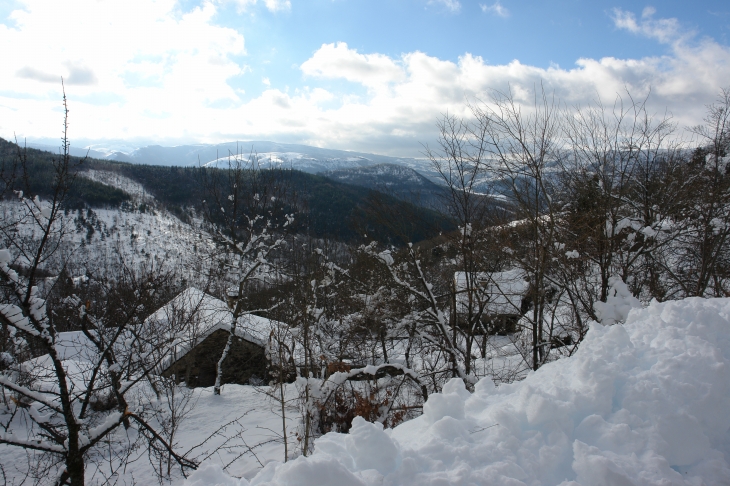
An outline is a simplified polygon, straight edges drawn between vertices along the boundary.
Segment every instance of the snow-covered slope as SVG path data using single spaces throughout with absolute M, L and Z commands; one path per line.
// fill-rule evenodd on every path
M 488 379 L 480 381 L 471 395 L 457 379 L 449 382 L 441 394 L 430 395 L 421 417 L 389 430 L 356 418 L 349 435 L 330 433 L 315 441 L 315 454 L 282 464 L 270 462 L 249 484 L 254 485 L 444 485 L 453 484 L 598 486 L 605 485 L 730 485 L 730 299 L 691 299 L 650 304 L 648 308 L 632 310 L 625 325 L 604 326 L 594 324 L 576 355 L 544 366 L 521 382 L 497 387 Z M 245 485 L 249 482 L 226 477 L 214 462 L 196 472 L 185 484 L 199 486 L 211 484 Z
M 75 256 L 70 260 L 68 269 L 74 277 L 79 272 L 83 273 L 89 263 L 93 267 L 120 257 L 128 265 L 136 266 L 143 265 L 166 270 L 175 269 L 191 283 L 196 281 L 194 277 L 201 272 L 201 261 L 210 251 L 211 244 L 202 233 L 163 208 L 141 185 L 125 177 L 110 172 L 89 170 L 79 175 L 123 190 L 132 196 L 131 201 L 116 209 L 81 209 L 67 211 L 58 223 L 59 231 L 63 227 L 64 236 L 58 257 L 64 257 L 72 252 Z M 8 222 L 18 220 L 24 212 L 24 207 L 16 200 L 2 200 L 0 204 L 0 220 Z M 18 226 L 19 236 L 39 239 L 39 228 L 27 219 Z
M 306 153 L 294 152 L 264 152 L 256 154 L 257 164 L 263 168 L 291 168 L 310 173 L 319 173 L 330 170 L 356 168 L 369 166 L 373 164 L 371 160 L 364 157 L 355 156 L 333 157 L 315 157 Z M 223 156 L 203 164 L 207 167 L 228 168 L 230 162 L 236 159 L 236 157 Z M 252 159 L 248 154 L 237 157 L 244 161 L 248 161 Z
M 109 186 L 117 188 L 122 190 L 131 196 L 136 204 L 144 203 L 147 204 L 154 203 L 155 198 L 147 191 L 143 185 L 129 178 L 114 172 L 90 169 L 80 173 L 81 176 Z
M 389 188 L 393 187 L 397 188 L 401 185 L 407 185 L 410 187 L 422 189 L 434 190 L 439 187 L 416 171 L 408 167 L 394 164 L 379 164 L 348 169 L 330 170 L 324 173 L 325 176 L 347 183 L 375 188 L 382 187 Z
M 125 212 L 121 210 L 96 209 L 90 212 L 86 210 L 71 214 L 72 221 L 76 226 L 76 231 L 70 235 L 70 247 L 77 247 L 83 240 L 86 249 L 83 253 L 93 259 L 104 255 L 121 254 L 126 262 L 153 262 L 164 263 L 166 267 L 187 270 L 205 254 L 207 242 L 188 225 L 166 211 L 160 210 Z M 88 228 L 95 228 L 92 234 Z
M 326 177 L 345 183 L 364 187 L 376 190 L 424 207 L 435 208 L 440 206 L 446 191 L 443 185 L 438 185 L 412 168 L 401 165 L 389 164 L 381 164 L 362 167 L 349 168 L 336 170 L 329 170 L 322 173 Z

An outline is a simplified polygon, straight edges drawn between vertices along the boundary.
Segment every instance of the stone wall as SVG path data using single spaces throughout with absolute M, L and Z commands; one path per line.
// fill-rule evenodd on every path
M 184 382 L 190 387 L 209 387 L 215 384 L 217 362 L 220 358 L 229 335 L 228 331 L 222 330 L 217 330 L 210 335 L 184 356 L 169 367 L 162 374 L 166 377 L 174 377 L 177 383 Z M 267 371 L 267 362 L 264 349 L 240 338 L 236 337 L 226 359 L 223 363 L 223 370 L 222 383 L 248 384 L 251 380 L 263 382 L 268 382 Z

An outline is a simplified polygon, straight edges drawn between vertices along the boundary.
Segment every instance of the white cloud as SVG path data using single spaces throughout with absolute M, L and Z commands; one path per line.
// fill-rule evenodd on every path
M 265 7 L 271 12 L 286 11 L 291 10 L 291 0 L 263 0 Z M 239 11 L 246 11 L 249 7 L 257 4 L 259 0 L 230 0 L 237 4 Z M 219 0 L 217 1 L 224 2 L 229 0 Z
M 48 83 L 59 83 L 61 79 L 59 76 L 45 72 L 30 66 L 24 66 L 17 71 L 16 74 L 17 77 L 27 79 Z
M 656 13 L 656 9 L 652 7 L 645 7 L 639 20 L 632 12 L 625 11 L 619 8 L 614 8 L 612 18 L 616 27 L 637 34 L 656 39 L 660 42 L 667 43 L 677 40 L 681 36 L 679 23 L 676 18 L 658 19 L 652 17 Z
M 479 5 L 483 13 L 491 13 L 504 18 L 509 17 L 510 13 L 508 9 L 502 5 L 498 0 L 494 4 L 490 5 L 482 4 L 480 3 Z
M 271 84 L 270 79 L 267 77 L 263 77 L 262 79 L 262 83 L 267 86 L 270 86 Z
M 260 74 L 265 91 L 251 99 L 242 98 L 243 90 L 232 88 L 225 80 L 242 75 L 254 76 L 250 67 L 231 60 L 245 54 L 244 37 L 237 31 L 215 25 L 216 4 L 208 3 L 187 13 L 179 13 L 174 0 L 77 1 L 79 9 L 55 1 L 27 0 L 24 10 L 12 13 L 16 27 L 0 26 L 0 45 L 14 47 L 5 51 L 0 78 L 0 137 L 57 138 L 59 132 L 60 76 L 65 76 L 71 108 L 71 138 L 145 140 L 163 144 L 262 139 L 413 156 L 420 154 L 420 142 L 429 143 L 435 139 L 435 122 L 441 113 L 465 114 L 465 98 L 483 95 L 488 89 L 512 89 L 519 101 L 529 102 L 531 91 L 541 83 L 567 104 L 585 104 L 600 96 L 607 104 L 626 89 L 638 98 L 651 91 L 651 110 L 660 114 L 668 107 L 680 127 L 694 125 L 702 120 L 705 107 L 730 80 L 730 48 L 709 40 L 685 43 L 678 26 L 669 41 L 667 56 L 634 59 L 580 59 L 571 70 L 558 67 L 541 68 L 517 62 L 494 66 L 467 52 L 456 61 L 444 60 L 416 51 L 397 56 L 360 52 L 344 43 L 324 44 L 300 65 L 305 87 L 274 90 Z M 657 22 L 650 10 L 640 19 L 621 13 L 628 30 L 662 40 L 645 22 Z M 365 88 L 354 90 L 330 80 L 343 80 Z M 279 79 L 271 79 L 273 85 L 284 85 Z
M 291 4 L 290 0 L 264 0 L 265 5 L 268 10 L 274 12 L 284 10 L 291 10 Z
M 0 133 L 5 135 L 15 129 L 45 137 L 57 121 L 49 121 L 48 102 L 39 101 L 51 98 L 56 106 L 63 76 L 69 94 L 78 99 L 115 99 L 114 106 L 124 107 L 124 115 L 112 119 L 113 106 L 105 106 L 105 112 L 97 113 L 96 106 L 76 103 L 74 129 L 95 132 L 106 129 L 120 137 L 145 125 L 141 119 L 151 106 L 156 113 L 176 113 L 184 104 L 188 110 L 223 100 L 238 102 L 238 95 L 225 81 L 231 77 L 240 74 L 241 68 L 231 57 L 245 54 L 244 37 L 235 30 L 215 25 L 213 21 L 216 11 L 215 4 L 205 3 L 188 12 L 179 12 L 176 0 L 122 0 L 114 1 L 78 0 L 71 4 L 49 0 L 24 0 L 23 8 L 13 11 L 10 16 L 15 25 L 11 28 L 0 24 L 0 45 L 15 46 L 3 55 L 4 68 L 0 72 L 0 85 L 4 91 L 15 94 L 1 103 L 10 111 L 0 115 Z M 36 99 L 36 103 L 23 104 L 20 100 L 28 97 Z
M 324 78 L 340 78 L 359 83 L 372 88 L 385 85 L 405 79 L 405 73 L 399 62 L 381 54 L 361 54 L 353 49 L 349 49 L 346 43 L 340 42 L 336 44 L 325 44 L 309 59 L 301 65 L 302 72 L 308 76 Z
M 452 12 L 457 13 L 461 8 L 461 3 L 457 0 L 429 0 L 428 3 L 430 5 L 441 5 Z
M 253 6 L 257 4 L 257 0 L 229 0 L 231 1 L 237 5 L 239 12 L 241 12 L 245 11 L 251 6 Z M 225 0 L 219 0 L 220 3 L 224 3 L 227 1 Z
M 572 69 L 534 67 L 515 61 L 505 65 L 490 65 L 481 58 L 467 53 L 456 62 L 446 61 L 418 52 L 408 53 L 399 58 L 362 54 L 339 43 L 335 60 L 331 56 L 333 45 L 325 45 L 301 66 L 307 73 L 323 56 L 333 60 L 318 73 L 359 83 L 369 88 L 373 83 L 371 76 L 389 83 L 389 89 L 373 90 L 367 99 L 353 98 L 335 94 L 343 103 L 338 109 L 326 111 L 317 109 L 303 131 L 309 134 L 308 140 L 325 145 L 351 148 L 392 151 L 399 146 L 411 146 L 411 155 L 420 153 L 418 143 L 433 140 L 435 119 L 443 112 L 465 113 L 464 99 L 483 95 L 490 89 L 512 90 L 519 101 L 529 104 L 535 87 L 542 84 L 568 105 L 588 104 L 598 97 L 608 103 L 627 90 L 638 99 L 652 93 L 648 103 L 652 111 L 661 113 L 668 108 L 680 128 L 698 123 L 703 116 L 705 103 L 711 102 L 730 77 L 730 49 L 713 42 L 706 42 L 697 46 L 675 45 L 670 56 L 636 59 L 580 59 Z M 367 57 L 376 58 L 381 70 L 356 69 L 336 59 L 358 59 L 364 64 Z

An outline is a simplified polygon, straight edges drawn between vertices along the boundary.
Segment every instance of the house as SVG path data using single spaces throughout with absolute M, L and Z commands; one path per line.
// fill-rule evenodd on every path
M 232 314 L 224 302 L 194 288 L 188 288 L 150 316 L 138 327 L 125 329 L 116 337 L 113 348 L 116 359 L 123 368 L 129 367 L 133 373 L 148 366 L 154 374 L 174 378 L 178 383 L 183 382 L 190 387 L 212 386 L 215 382 L 217 365 L 229 336 Z M 255 315 L 245 315 L 238 318 L 234 341 L 223 366 L 222 383 L 263 383 L 268 381 L 266 348 L 272 332 L 280 323 Z M 59 357 L 65 364 L 70 380 L 81 389 L 88 383 L 100 359 L 99 350 L 81 330 L 56 333 L 55 347 Z M 21 371 L 32 372 L 36 380 L 53 386 L 56 380 L 53 362 L 48 354 L 22 362 Z
M 526 308 L 526 297 L 529 287 L 523 271 L 514 269 L 508 271 L 488 273 L 484 272 L 455 272 L 452 293 L 452 324 L 462 327 L 479 322 L 473 330 L 473 334 L 495 334 L 504 335 L 516 332 L 517 323 L 524 313 Z
M 230 334 L 232 315 L 227 305 L 222 301 L 194 288 L 188 288 L 147 319 L 148 323 L 175 336 L 167 357 L 159 367 L 159 375 L 174 378 L 178 383 L 183 382 L 190 387 L 206 387 L 215 385 L 217 365 Z M 222 383 L 255 384 L 267 382 L 267 367 L 266 346 L 272 331 L 277 323 L 262 317 L 250 314 L 239 317 L 232 346 L 223 364 Z

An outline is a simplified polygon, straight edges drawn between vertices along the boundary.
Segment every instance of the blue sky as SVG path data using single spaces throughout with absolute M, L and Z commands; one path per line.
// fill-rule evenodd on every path
M 481 57 L 490 64 L 506 64 L 516 59 L 525 64 L 546 68 L 556 64 L 570 69 L 580 57 L 599 59 L 603 57 L 634 58 L 671 54 L 671 47 L 644 36 L 631 35 L 615 26 L 613 19 L 616 7 L 639 16 L 647 4 L 632 2 L 609 2 L 572 0 L 554 1 L 455 2 L 456 8 L 448 8 L 449 2 L 429 2 L 421 0 L 311 0 L 299 8 L 293 8 L 284 14 L 257 10 L 242 18 L 236 14 L 235 4 L 230 4 L 219 13 L 222 24 L 235 28 L 244 25 L 250 62 L 264 75 L 284 86 L 301 85 L 302 79 L 298 66 L 323 44 L 341 41 L 361 53 L 379 53 L 395 58 L 406 52 L 420 51 L 443 60 L 456 61 L 467 52 Z M 687 1 L 664 1 L 655 16 L 681 19 L 681 30 L 713 38 L 727 46 L 730 30 L 730 6 L 723 2 L 701 2 L 690 7 Z M 495 5 L 501 5 L 501 15 L 494 10 Z M 261 90 L 260 86 L 251 86 L 252 91 Z
M 433 143 L 437 116 L 446 111 L 465 115 L 465 101 L 482 95 L 489 89 L 510 86 L 526 100 L 534 86 L 543 83 L 567 104 L 586 104 L 597 98 L 611 100 L 626 89 L 638 97 L 652 91 L 651 106 L 658 112 L 669 109 L 680 127 L 700 122 L 704 104 L 711 102 L 720 89 L 730 84 L 730 7 L 719 1 L 665 1 L 657 3 L 587 1 L 347 0 L 212 0 L 208 1 L 136 0 L 98 2 L 94 0 L 11 0 L 0 5 L 0 45 L 9 46 L 0 77 L 0 136 L 43 140 L 59 138 L 60 78 L 64 77 L 71 107 L 71 139 L 77 144 L 109 147 L 259 139 L 312 144 L 325 147 L 418 156 L 421 143 Z

